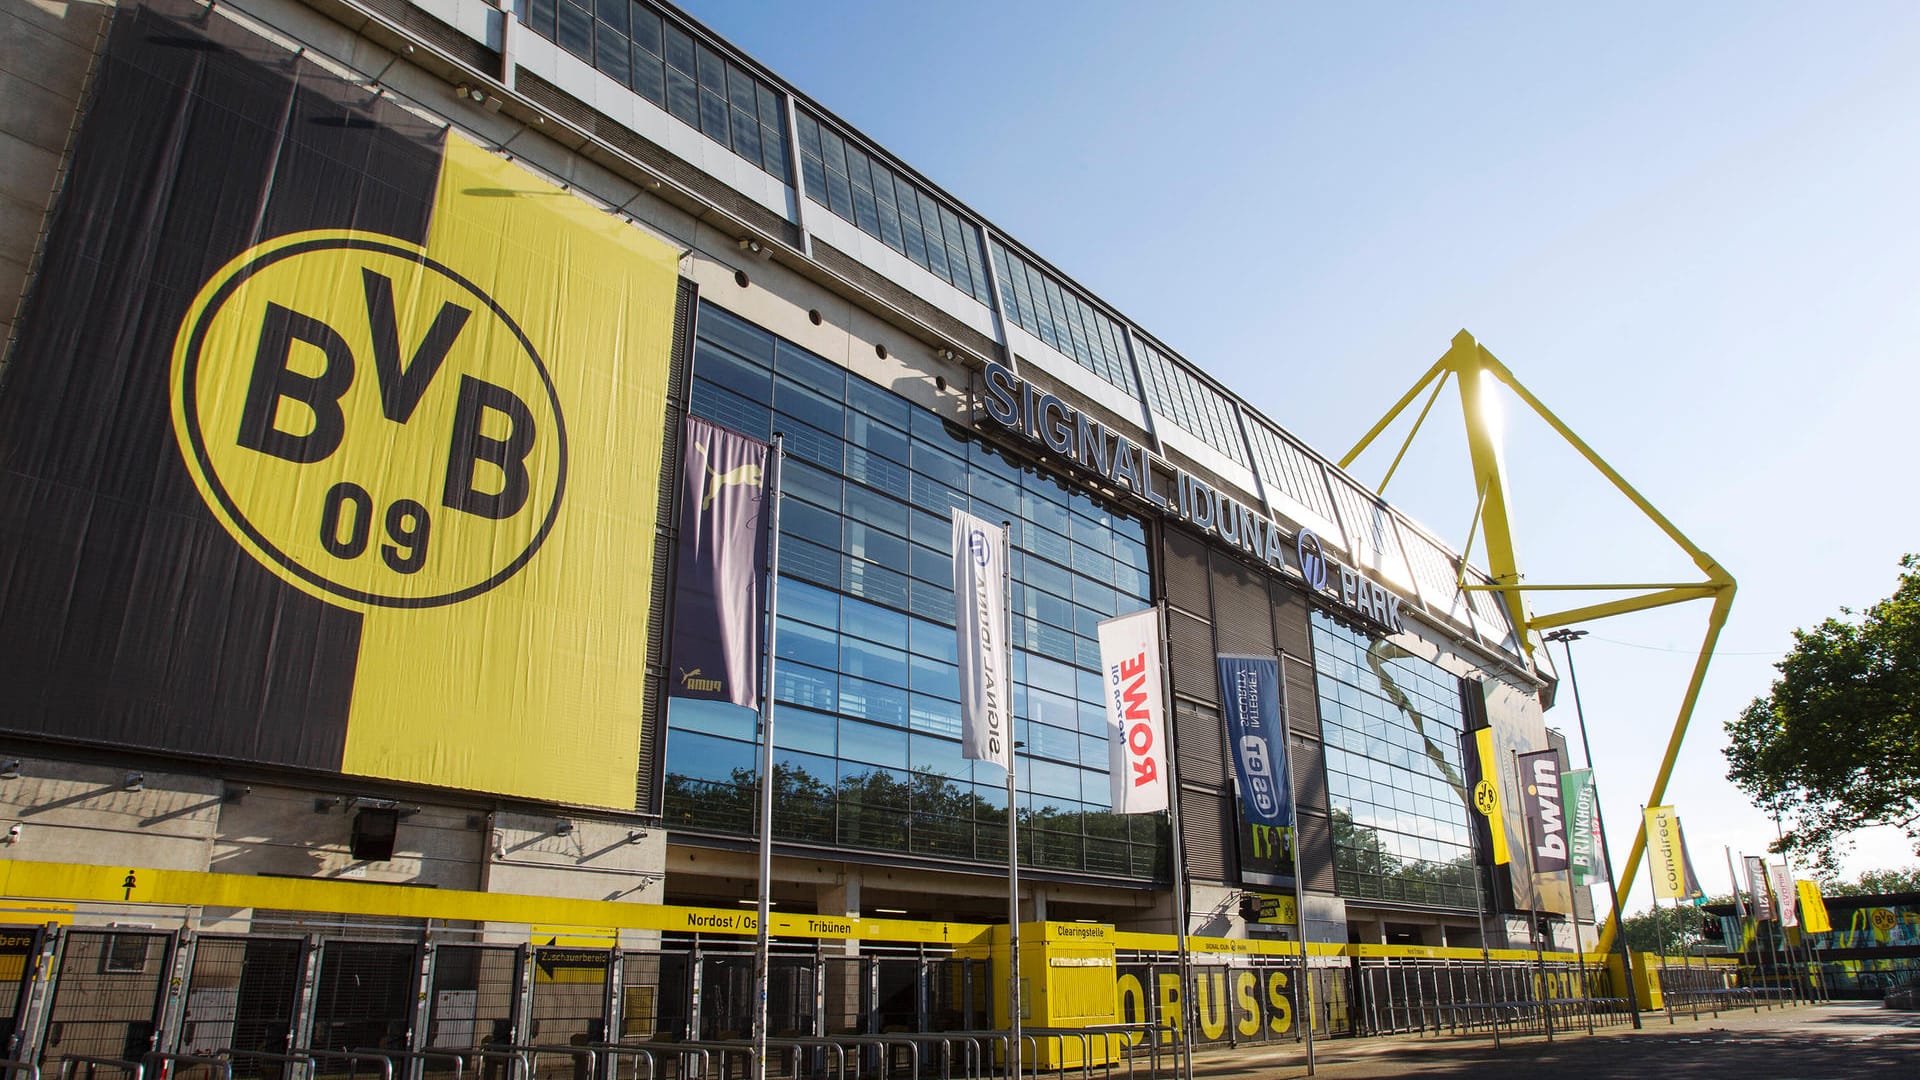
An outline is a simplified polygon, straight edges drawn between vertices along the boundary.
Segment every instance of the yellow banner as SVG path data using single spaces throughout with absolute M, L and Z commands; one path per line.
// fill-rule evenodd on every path
M 1823 933 L 1832 931 L 1830 918 L 1817 882 L 1810 880 L 1797 880 L 1796 885 L 1799 901 L 1801 928 L 1804 933 Z
M 1653 878 L 1655 899 L 1674 900 L 1690 900 L 1688 875 L 1678 815 L 1672 806 L 1651 806 L 1644 809 L 1647 850 Z

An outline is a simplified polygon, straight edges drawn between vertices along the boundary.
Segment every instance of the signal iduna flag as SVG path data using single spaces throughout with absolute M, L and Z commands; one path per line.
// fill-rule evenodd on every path
M 671 695 L 725 701 L 755 709 L 759 703 L 767 546 L 765 475 L 769 445 L 694 417 L 686 418 L 682 477 L 670 691 Z
M 1651 806 L 1644 809 L 1646 836 L 1656 899 L 1688 901 L 1705 896 L 1694 871 L 1677 814 L 1672 806 Z
M 961 710 L 961 740 L 965 759 L 994 762 L 1004 768 L 1011 766 L 1011 689 L 1006 609 L 1007 553 L 1003 528 L 955 508 L 952 521 L 952 554 Z
M 1165 741 L 1158 610 L 1149 609 L 1102 621 L 1097 628 L 1106 699 L 1113 811 L 1123 814 L 1155 812 L 1168 809 L 1167 753 Z

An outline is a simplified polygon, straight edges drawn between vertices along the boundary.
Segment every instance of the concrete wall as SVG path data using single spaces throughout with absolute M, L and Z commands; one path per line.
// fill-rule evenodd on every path
M 10 340 L 19 302 L 63 165 L 73 124 L 95 51 L 113 7 L 93 0 L 0 0 L 0 342 Z

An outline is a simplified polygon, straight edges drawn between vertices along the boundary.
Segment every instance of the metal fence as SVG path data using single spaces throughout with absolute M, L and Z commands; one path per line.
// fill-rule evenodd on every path
M 400 1080 L 613 1080 L 723 1076 L 744 1070 L 753 986 L 751 946 L 740 938 L 665 934 L 650 949 L 614 948 L 611 939 L 493 928 L 414 927 L 338 922 L 301 934 L 46 927 L 33 933 L 34 956 L 8 991 L 14 1002 L 7 1057 L 33 1062 L 51 1074 L 138 1080 L 316 1080 L 318 1076 Z M 1519 1031 L 1624 1021 L 1627 1007 L 1603 970 L 1582 971 L 1570 963 L 1386 957 L 1347 953 L 1298 957 L 1196 955 L 1184 985 L 1172 953 L 1121 949 L 1114 960 L 1117 1024 L 1089 1029 L 1029 1028 L 1025 1053 L 1062 1073 L 1150 1075 L 1172 1068 L 1178 1044 L 1231 1047 L 1298 1042 L 1309 1019 L 1317 1037 L 1434 1034 L 1488 1029 Z M 769 968 L 768 1025 L 776 1073 L 790 1076 L 983 1077 L 1005 1070 L 1007 1036 L 994 1030 L 998 981 L 989 961 L 940 946 L 834 941 L 780 941 Z M 1668 982 L 1675 997 L 1710 990 Z

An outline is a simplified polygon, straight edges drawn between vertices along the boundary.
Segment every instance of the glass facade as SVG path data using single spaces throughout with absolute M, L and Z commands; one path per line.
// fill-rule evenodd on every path
M 802 108 L 798 113 L 798 130 L 804 185 L 809 198 L 984 304 L 991 305 L 991 294 L 983 260 L 981 230 L 941 201 Z
M 1247 453 L 1238 427 L 1235 403 L 1171 357 L 1141 341 L 1137 354 L 1147 402 L 1156 414 L 1169 420 L 1238 464 L 1248 465 Z
M 1314 611 L 1312 633 L 1333 823 L 1334 862 L 1337 891 L 1344 897 L 1475 910 L 1474 867 L 1461 759 L 1462 706 L 1460 680 L 1431 662 L 1412 655 L 1387 640 L 1357 631 Z
M 1137 396 L 1129 364 L 1125 329 L 1096 309 L 1081 296 L 997 241 L 991 246 L 994 265 L 1000 280 L 1002 305 L 1008 319 L 1116 387 Z
M 1022 863 L 1113 878 L 1148 879 L 1165 872 L 1165 818 L 1110 813 L 1107 740 L 1094 627 L 1108 616 L 1148 606 L 1150 591 L 1144 526 L 1001 454 L 889 392 L 711 305 L 701 305 L 691 395 L 693 413 L 761 439 L 783 432 L 786 448 L 777 612 L 776 837 L 828 847 L 1004 864 L 1006 828 L 1005 772 L 961 758 L 950 544 L 952 508 L 1011 523 L 1015 736 L 1026 745 L 1019 762 Z M 755 716 L 737 707 L 673 698 L 668 715 L 666 821 L 674 829 L 735 836 L 752 833 Z
M 521 15 L 528 27 L 783 182 L 791 183 L 788 161 L 784 103 L 773 87 L 731 62 L 650 5 L 636 0 L 525 0 Z

